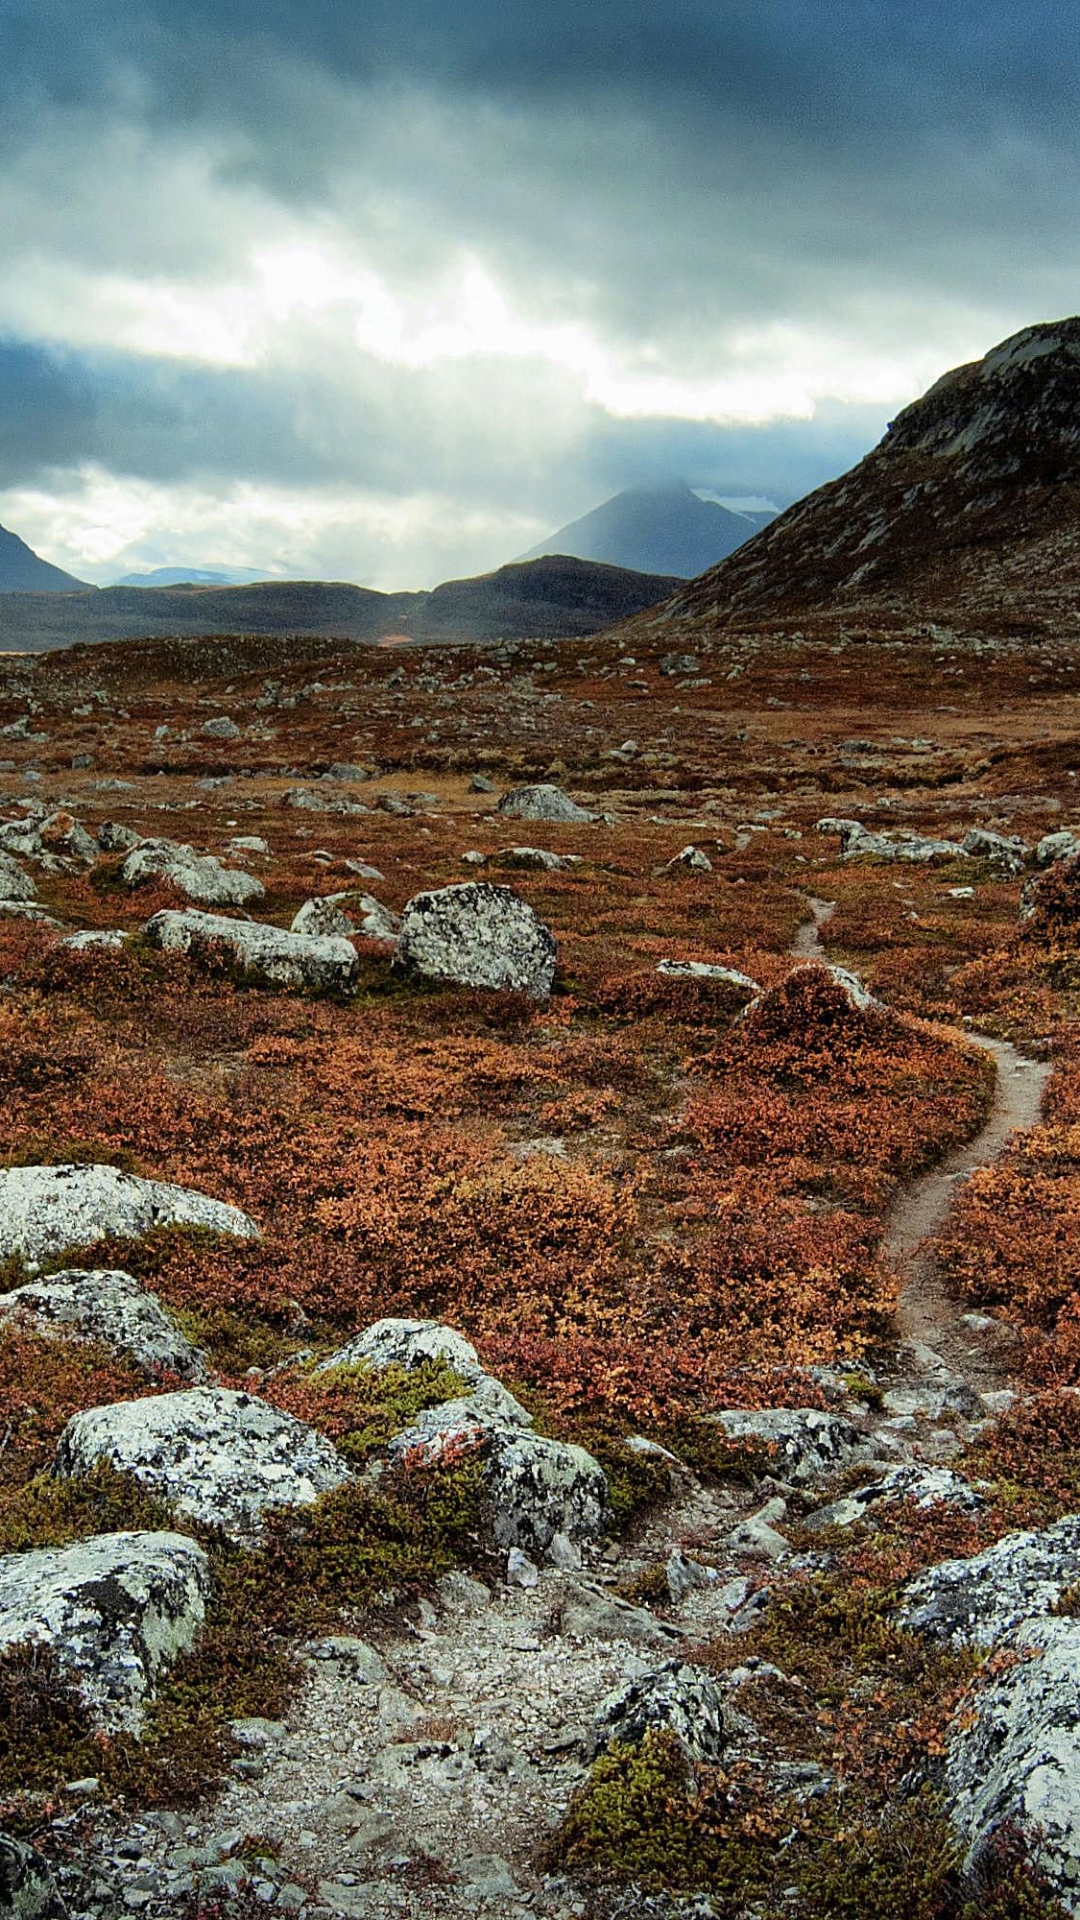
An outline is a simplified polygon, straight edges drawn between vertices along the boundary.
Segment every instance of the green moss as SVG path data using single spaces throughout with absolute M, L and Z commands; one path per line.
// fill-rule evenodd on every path
M 353 1422 L 334 1434 L 339 1451 L 352 1461 L 363 1460 L 385 1448 L 390 1439 L 411 1425 L 421 1411 L 470 1393 L 468 1383 L 444 1362 L 435 1360 L 408 1369 L 397 1365 L 376 1369 L 364 1362 L 331 1367 L 310 1382 L 328 1401 L 343 1409 L 338 1421 L 353 1418 Z M 318 1405 L 312 1405 L 312 1416 L 318 1420 Z
M 62 1480 L 44 1471 L 13 1491 L 0 1506 L 0 1554 L 60 1547 L 95 1534 L 132 1530 L 164 1530 L 176 1526 L 170 1509 L 139 1485 L 133 1477 L 119 1472 L 104 1460 L 78 1479 Z

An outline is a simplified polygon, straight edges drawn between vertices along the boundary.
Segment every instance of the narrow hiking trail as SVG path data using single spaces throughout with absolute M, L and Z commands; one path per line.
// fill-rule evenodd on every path
M 1030 1130 L 1040 1122 L 1043 1093 L 1051 1072 L 1050 1064 L 1026 1057 L 1009 1043 L 965 1028 L 965 1038 L 993 1058 L 996 1068 L 992 1108 L 984 1125 L 974 1137 L 905 1189 L 890 1209 L 880 1257 L 899 1268 L 902 1281 L 896 1316 L 908 1377 L 944 1371 L 959 1376 L 978 1393 L 1000 1388 L 1008 1384 L 1009 1370 L 998 1339 L 948 1291 L 941 1276 L 931 1243 L 949 1215 L 957 1182 L 998 1158 L 1011 1136 Z M 829 962 L 821 934 L 835 910 L 836 903 L 808 897 L 811 917 L 800 925 L 791 948 L 797 956 Z

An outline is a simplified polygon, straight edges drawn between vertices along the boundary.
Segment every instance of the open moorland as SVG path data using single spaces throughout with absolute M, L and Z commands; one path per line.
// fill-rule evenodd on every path
M 643 618 L 626 637 L 445 647 L 212 639 L 111 644 L 0 663 L 0 1320 L 0 1623 L 0 1825 L 18 1914 L 513 1916 L 1048 1920 L 1074 1910 L 1080 1847 L 1073 1698 L 1080 1622 L 1080 987 L 1080 656 L 1072 643 L 916 629 L 884 638 L 774 629 L 697 636 L 692 654 Z M 450 978 L 408 946 L 415 896 L 465 883 L 511 889 L 536 972 L 493 987 Z M 65 1211 L 54 1167 L 111 1169 L 240 1210 Z M 192 911 L 289 930 L 326 949 L 293 983 L 220 926 L 173 934 Z M 11 1585 L 31 1552 L 40 1582 L 76 1570 L 50 1629 Z M 171 1557 L 164 1574 L 116 1572 L 116 1535 Z M 504 796 L 540 784 L 576 802 L 510 804 Z

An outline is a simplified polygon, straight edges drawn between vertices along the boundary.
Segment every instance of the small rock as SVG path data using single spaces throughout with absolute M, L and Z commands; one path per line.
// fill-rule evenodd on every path
M 8 1920 L 68 1920 L 68 1909 L 61 1897 L 49 1864 L 30 1844 L 0 1831 L 0 1914 Z
M 596 817 L 590 812 L 579 806 L 559 787 L 546 784 L 519 787 L 505 794 L 498 803 L 497 810 L 501 815 L 525 819 L 570 822 L 590 822 Z

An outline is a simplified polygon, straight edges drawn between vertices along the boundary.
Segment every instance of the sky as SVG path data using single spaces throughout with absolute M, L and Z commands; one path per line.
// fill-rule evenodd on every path
M 784 505 L 852 464 L 935 377 L 1026 325 L 1080 310 L 1080 148 L 1076 128 L 1080 46 L 1071 0 L 526 0 L 0 0 L 0 520 L 52 561 L 97 584 L 158 565 L 226 565 L 410 589 L 500 565 L 622 487 L 684 481 L 722 497 L 763 495 Z

